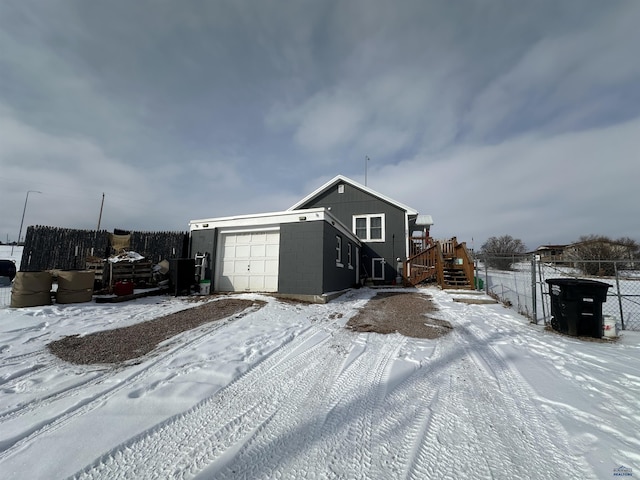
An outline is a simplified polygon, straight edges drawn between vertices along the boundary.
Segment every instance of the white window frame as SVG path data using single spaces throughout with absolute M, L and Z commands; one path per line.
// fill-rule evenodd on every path
M 385 224 L 385 214 L 380 213 L 378 214 L 373 214 L 353 215 L 352 222 L 352 226 L 353 232 L 361 241 L 373 243 L 376 242 L 385 242 L 385 236 L 386 231 Z M 371 239 L 371 218 L 381 218 L 381 238 Z M 366 219 L 366 237 L 364 238 L 357 236 L 356 229 L 356 223 L 358 219 Z
M 343 267 L 342 260 L 342 236 L 338 235 L 336 235 L 336 266 L 339 267 Z
M 353 269 L 353 263 L 352 258 L 353 260 L 352 249 L 352 244 L 349 242 L 347 246 L 347 264 L 349 269 Z

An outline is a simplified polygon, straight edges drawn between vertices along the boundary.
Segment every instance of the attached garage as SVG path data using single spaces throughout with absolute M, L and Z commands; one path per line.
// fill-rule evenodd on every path
M 278 288 L 279 248 L 280 239 L 279 230 L 244 232 L 221 232 L 218 248 L 220 253 L 216 256 L 219 260 L 216 264 L 214 284 L 218 291 L 225 292 L 259 291 L 266 292 L 277 292 Z
M 325 208 L 198 220 L 190 221 L 190 254 L 192 258 L 206 256 L 208 265 L 205 278 L 212 280 L 212 292 L 268 292 L 315 301 L 325 301 L 329 292 L 334 293 L 353 287 L 359 280 L 359 255 L 361 244 L 357 237 Z

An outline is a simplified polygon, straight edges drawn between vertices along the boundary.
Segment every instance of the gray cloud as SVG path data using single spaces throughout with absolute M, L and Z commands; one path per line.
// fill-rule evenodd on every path
M 103 226 L 108 228 L 185 229 L 189 219 L 284 209 L 339 172 L 363 182 L 365 156 L 369 155 L 369 185 L 436 218 L 435 235 L 483 238 L 503 232 L 519 236 L 528 244 L 567 241 L 592 232 L 640 238 L 640 232 L 628 219 L 638 217 L 637 206 L 621 197 L 633 193 L 635 133 L 640 112 L 640 68 L 634 51 L 639 42 L 640 4 L 629 0 L 514 3 L 508 0 L 373 2 L 194 1 L 186 4 L 164 1 L 108 2 L 13 0 L 0 3 L 0 184 L 3 202 L 0 239 L 15 239 L 26 190 L 44 191 L 30 199 L 27 222 L 92 229 L 103 190 L 106 194 Z

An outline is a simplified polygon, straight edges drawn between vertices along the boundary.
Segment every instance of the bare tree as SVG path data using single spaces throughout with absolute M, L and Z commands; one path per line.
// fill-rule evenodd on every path
M 502 270 L 511 270 L 513 264 L 520 260 L 520 257 L 527 251 L 526 246 L 521 239 L 516 239 L 509 235 L 505 235 L 498 237 L 491 237 L 481 246 L 481 252 L 485 262 L 488 266 Z
M 614 261 L 625 260 L 630 260 L 632 265 L 633 260 L 638 258 L 640 246 L 635 240 L 625 237 L 614 240 L 606 236 L 592 235 L 582 235 L 578 241 L 573 243 L 571 249 L 566 256 L 575 262 L 577 267 L 581 269 L 583 273 L 588 275 L 605 276 L 611 276 L 615 274 Z M 618 268 L 626 268 L 628 263 L 619 263 Z

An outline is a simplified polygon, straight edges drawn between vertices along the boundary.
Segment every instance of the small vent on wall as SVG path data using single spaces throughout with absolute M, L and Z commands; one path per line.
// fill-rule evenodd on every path
M 338 184 L 338 192 L 339 194 L 343 194 L 345 190 L 345 185 L 343 184 Z

